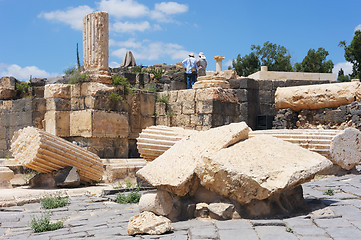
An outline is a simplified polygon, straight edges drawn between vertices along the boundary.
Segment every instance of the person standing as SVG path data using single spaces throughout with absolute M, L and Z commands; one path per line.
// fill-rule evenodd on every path
M 198 76 L 204 76 L 206 75 L 207 61 L 205 56 L 203 52 L 200 52 L 199 54 L 199 58 L 197 62 L 198 69 L 197 70 Z
M 189 53 L 189 54 L 188 58 L 184 59 L 182 62 L 182 64 L 186 72 L 187 84 L 187 89 L 191 89 L 196 80 L 197 74 L 197 61 L 194 56 L 194 53 Z

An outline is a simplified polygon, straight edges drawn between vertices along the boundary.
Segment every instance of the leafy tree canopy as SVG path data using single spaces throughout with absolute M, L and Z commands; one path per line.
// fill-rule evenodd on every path
M 351 77 L 356 77 L 360 79 L 361 79 L 361 31 L 357 30 L 356 32 L 355 30 L 355 35 L 353 38 L 352 42 L 347 46 L 346 42 L 345 41 L 341 41 L 338 46 L 344 47 L 345 51 L 344 55 L 346 60 L 347 61 L 353 64 L 353 71 L 351 75 Z
M 344 72 L 342 68 L 340 68 L 340 71 L 339 69 L 337 80 L 340 82 L 350 82 L 351 80 L 349 76 L 348 75 L 344 75 Z
M 324 73 L 332 73 L 332 70 L 334 66 L 334 65 L 331 59 L 326 61 L 326 57 L 330 54 L 323 48 L 318 48 L 317 52 L 313 49 L 310 49 L 305 57 L 301 63 L 295 63 L 294 68 L 295 72 L 305 72 Z
M 263 44 L 262 47 L 258 45 L 252 45 L 251 48 L 252 52 L 249 54 L 243 57 L 239 54 L 236 59 L 233 59 L 232 66 L 236 71 L 239 76 L 247 76 L 260 70 L 260 66 L 268 66 L 268 70 L 273 71 L 292 71 L 292 67 L 290 59 L 291 57 L 287 49 L 283 46 L 271 43 L 268 41 Z

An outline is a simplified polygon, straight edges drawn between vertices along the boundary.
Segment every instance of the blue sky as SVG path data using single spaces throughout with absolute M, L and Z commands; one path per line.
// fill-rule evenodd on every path
M 343 48 L 338 47 L 339 41 L 344 40 L 349 43 L 353 38 L 355 29 L 361 29 L 361 0 L 304 0 L 300 1 L 284 0 L 265 1 L 255 0 L 211 1 L 204 0 L 188 1 L 95 0 L 64 0 L 60 1 L 42 0 L 0 0 L 0 77 L 11 75 L 20 80 L 29 80 L 30 75 L 34 77 L 52 77 L 63 74 L 63 70 L 76 64 L 76 44 L 79 43 L 80 52 L 82 57 L 82 32 L 81 25 L 82 19 L 86 14 L 103 9 L 109 13 L 110 38 L 109 63 L 112 68 L 120 64 L 126 50 L 132 50 L 138 64 L 149 65 L 160 63 L 174 64 L 186 57 L 188 52 L 204 52 L 208 60 L 209 70 L 215 70 L 215 55 L 225 55 L 224 66 L 228 65 L 239 53 L 243 56 L 249 53 L 251 44 L 261 45 L 267 41 L 285 46 L 290 51 L 292 63 L 301 62 L 310 48 L 317 49 L 323 46 L 329 53 L 328 59 L 334 61 L 336 74 L 340 66 L 349 74 L 352 66 L 345 61 Z

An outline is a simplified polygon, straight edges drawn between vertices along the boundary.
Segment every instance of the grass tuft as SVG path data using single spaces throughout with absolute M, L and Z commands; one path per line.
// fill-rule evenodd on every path
M 70 199 L 67 197 L 62 197 L 59 195 L 54 196 L 48 195 L 50 196 L 46 196 L 40 199 L 40 202 L 43 208 L 46 209 L 52 209 L 56 208 L 63 207 L 70 203 Z
M 63 228 L 63 221 L 59 221 L 54 223 L 50 223 L 50 218 L 49 213 L 43 213 L 40 218 L 32 217 L 32 219 L 30 225 L 30 226 L 36 233 L 41 232 L 57 230 L 58 229 Z

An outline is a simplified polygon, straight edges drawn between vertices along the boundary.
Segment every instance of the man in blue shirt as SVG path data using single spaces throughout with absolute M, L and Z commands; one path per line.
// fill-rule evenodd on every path
M 194 53 L 190 53 L 188 58 L 184 59 L 182 62 L 183 67 L 185 68 L 187 80 L 187 89 L 191 89 L 196 80 L 197 74 L 197 61 L 194 56 Z

